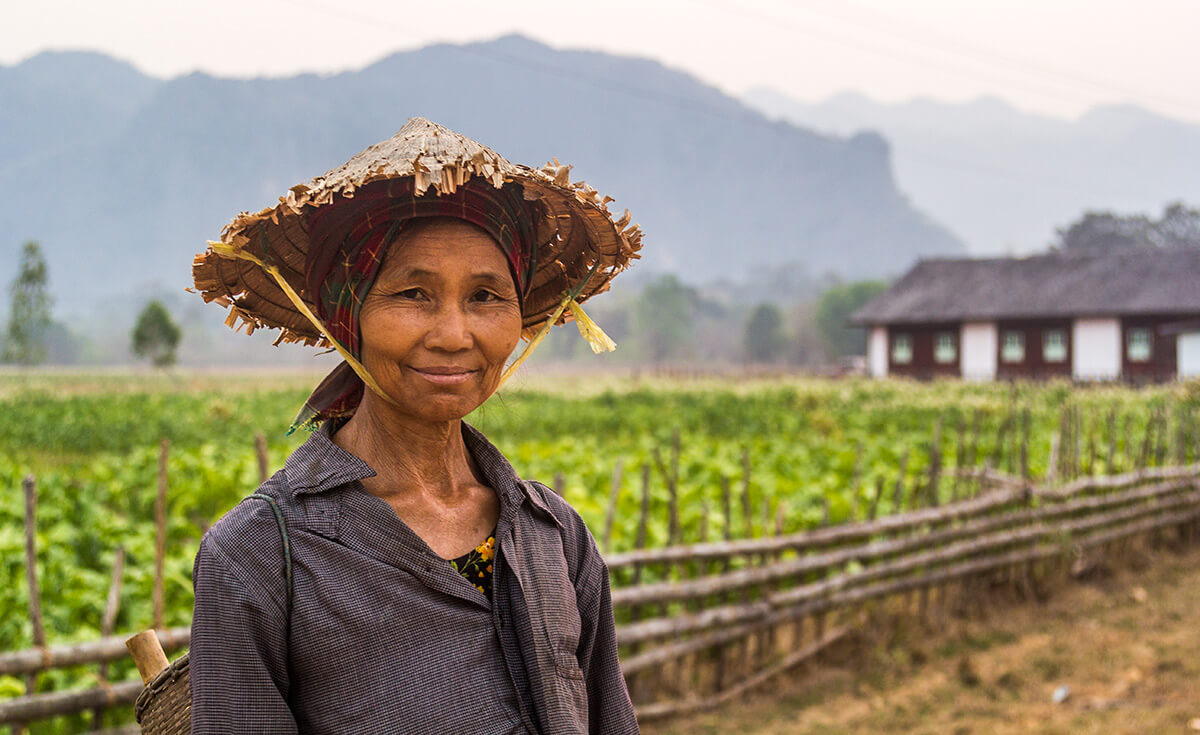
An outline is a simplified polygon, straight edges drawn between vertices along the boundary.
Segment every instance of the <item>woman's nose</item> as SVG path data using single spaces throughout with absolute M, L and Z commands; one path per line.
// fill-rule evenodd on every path
M 453 306 L 448 306 L 438 310 L 430 327 L 426 334 L 425 345 L 428 349 L 433 349 L 452 352 L 468 349 L 472 346 L 473 342 L 468 316 L 461 307 Z

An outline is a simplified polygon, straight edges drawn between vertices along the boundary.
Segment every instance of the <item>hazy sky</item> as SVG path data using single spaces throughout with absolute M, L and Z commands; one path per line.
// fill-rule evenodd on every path
M 0 31 L 0 64 L 10 65 L 46 49 L 94 49 L 128 60 L 146 72 L 163 77 L 198 70 L 225 76 L 285 75 L 302 71 L 329 72 L 361 67 L 389 53 L 438 41 L 465 42 L 518 31 L 556 47 L 595 49 L 656 58 L 736 94 L 754 86 L 769 86 L 801 100 L 818 100 L 841 90 L 857 90 L 887 102 L 921 96 L 960 101 L 987 94 L 1003 97 L 1023 109 L 1070 118 L 1094 104 L 1132 102 L 1174 117 L 1200 122 L 1200 0 L 791 0 L 613 0 L 584 3 L 559 0 L 469 0 L 461 2 L 374 0 L 209 0 L 184 4 L 159 0 L 43 0 L 8 4 Z

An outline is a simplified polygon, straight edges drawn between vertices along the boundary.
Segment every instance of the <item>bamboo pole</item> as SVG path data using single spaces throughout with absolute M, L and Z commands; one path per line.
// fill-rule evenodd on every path
M 689 559 L 726 560 L 733 557 L 755 555 L 780 549 L 811 550 L 847 543 L 876 536 L 908 532 L 921 527 L 952 523 L 1010 505 L 1025 502 L 1026 494 L 1018 481 L 995 492 L 933 509 L 924 509 L 883 516 L 872 522 L 846 524 L 802 531 L 778 538 L 733 540 L 729 535 L 724 542 L 688 545 L 614 554 L 605 559 L 610 569 L 626 568 L 636 563 L 666 563 Z M 1057 501 L 1090 491 L 1111 491 L 1150 481 L 1165 480 L 1188 480 L 1200 477 L 1200 466 L 1140 470 L 1113 476 L 1086 478 L 1054 488 L 1043 487 L 1035 490 L 1035 495 L 1044 500 Z M 723 478 L 723 487 L 728 484 L 728 478 Z
M 1040 507 L 1015 513 L 1015 520 L 1031 523 L 1028 527 L 1000 531 L 990 534 L 973 533 L 967 539 L 940 546 L 923 537 L 895 539 L 853 549 L 842 549 L 761 567 L 745 568 L 714 577 L 612 590 L 613 607 L 643 604 L 652 600 L 682 600 L 736 590 L 834 567 L 852 559 L 864 561 L 894 555 L 902 551 L 916 551 L 894 560 L 868 566 L 850 576 L 846 573 L 779 592 L 772 596 L 773 604 L 788 604 L 847 585 L 847 580 L 861 580 L 911 570 L 920 566 L 951 561 L 960 556 L 975 555 L 1011 544 L 1027 543 L 1056 534 L 1083 532 L 1101 525 L 1122 522 L 1148 514 L 1159 513 L 1192 502 L 1200 503 L 1200 492 L 1192 484 L 1167 482 L 1160 486 L 1132 490 L 1126 498 L 1084 497 L 1064 505 Z M 1106 511 L 1095 516 L 1063 521 L 1057 526 L 1045 525 L 1043 520 L 1085 510 L 1108 508 L 1125 503 L 1134 503 L 1129 507 Z
M 123 660 L 129 655 L 122 636 L 113 636 L 96 640 L 53 646 L 42 649 L 32 648 L 27 650 L 0 652 L 0 675 L 16 676 L 53 669 Z M 178 651 L 189 646 L 190 628 L 186 626 L 156 631 L 166 651 Z
M 617 628 L 617 639 L 622 644 L 691 634 L 717 627 L 755 621 L 773 624 L 803 616 L 816 616 L 839 607 L 858 605 L 870 600 L 908 592 L 924 586 L 977 577 L 981 574 L 1012 565 L 1058 557 L 1064 552 L 1059 543 L 1040 545 L 1023 545 L 1012 551 L 965 561 L 955 561 L 942 568 L 864 585 L 840 586 L 796 594 L 794 589 L 781 592 L 771 600 L 708 610 L 701 614 L 662 620 L 650 620 Z M 1191 498 L 1184 510 L 1166 514 L 1140 512 L 1151 517 L 1124 523 L 1100 532 L 1078 538 L 1075 543 L 1082 548 L 1091 548 L 1109 543 L 1116 539 L 1139 534 L 1200 518 L 1200 495 Z M 904 559 L 900 561 L 912 569 L 921 569 L 928 561 Z M 870 576 L 859 575 L 858 583 L 887 575 L 878 573 Z M 1101 528 L 1104 522 L 1076 523 Z M 1135 518 L 1139 513 L 1127 511 L 1123 514 Z
M 142 679 L 143 684 L 147 684 L 164 669 L 169 666 L 169 662 L 154 630 L 148 630 L 136 634 L 125 641 L 126 645 Z

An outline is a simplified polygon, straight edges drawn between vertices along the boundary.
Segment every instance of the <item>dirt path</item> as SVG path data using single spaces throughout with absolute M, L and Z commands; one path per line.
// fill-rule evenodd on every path
M 1097 574 L 1090 580 L 1067 585 L 1045 604 L 1017 603 L 993 610 L 985 619 L 941 621 L 935 633 L 914 627 L 883 640 L 860 643 L 843 661 L 798 670 L 767 685 L 762 690 L 720 710 L 664 724 L 645 724 L 645 735 L 780 735 L 854 733 L 932 733 L 953 735 L 1023 733 L 1200 733 L 1200 546 L 1181 552 L 1162 550 L 1136 555 L 1134 567 Z M 1062 703 L 1054 703 L 1056 690 L 1069 694 Z

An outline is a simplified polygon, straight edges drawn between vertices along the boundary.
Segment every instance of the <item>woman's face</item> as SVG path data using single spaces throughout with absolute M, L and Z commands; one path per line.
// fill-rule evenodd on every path
M 457 219 L 430 218 L 409 223 L 389 249 L 376 279 L 360 308 L 361 360 L 372 376 L 405 414 L 424 421 L 448 421 L 462 418 L 484 402 L 495 391 L 507 359 L 520 339 L 522 320 L 517 293 L 504 253 L 484 230 Z

